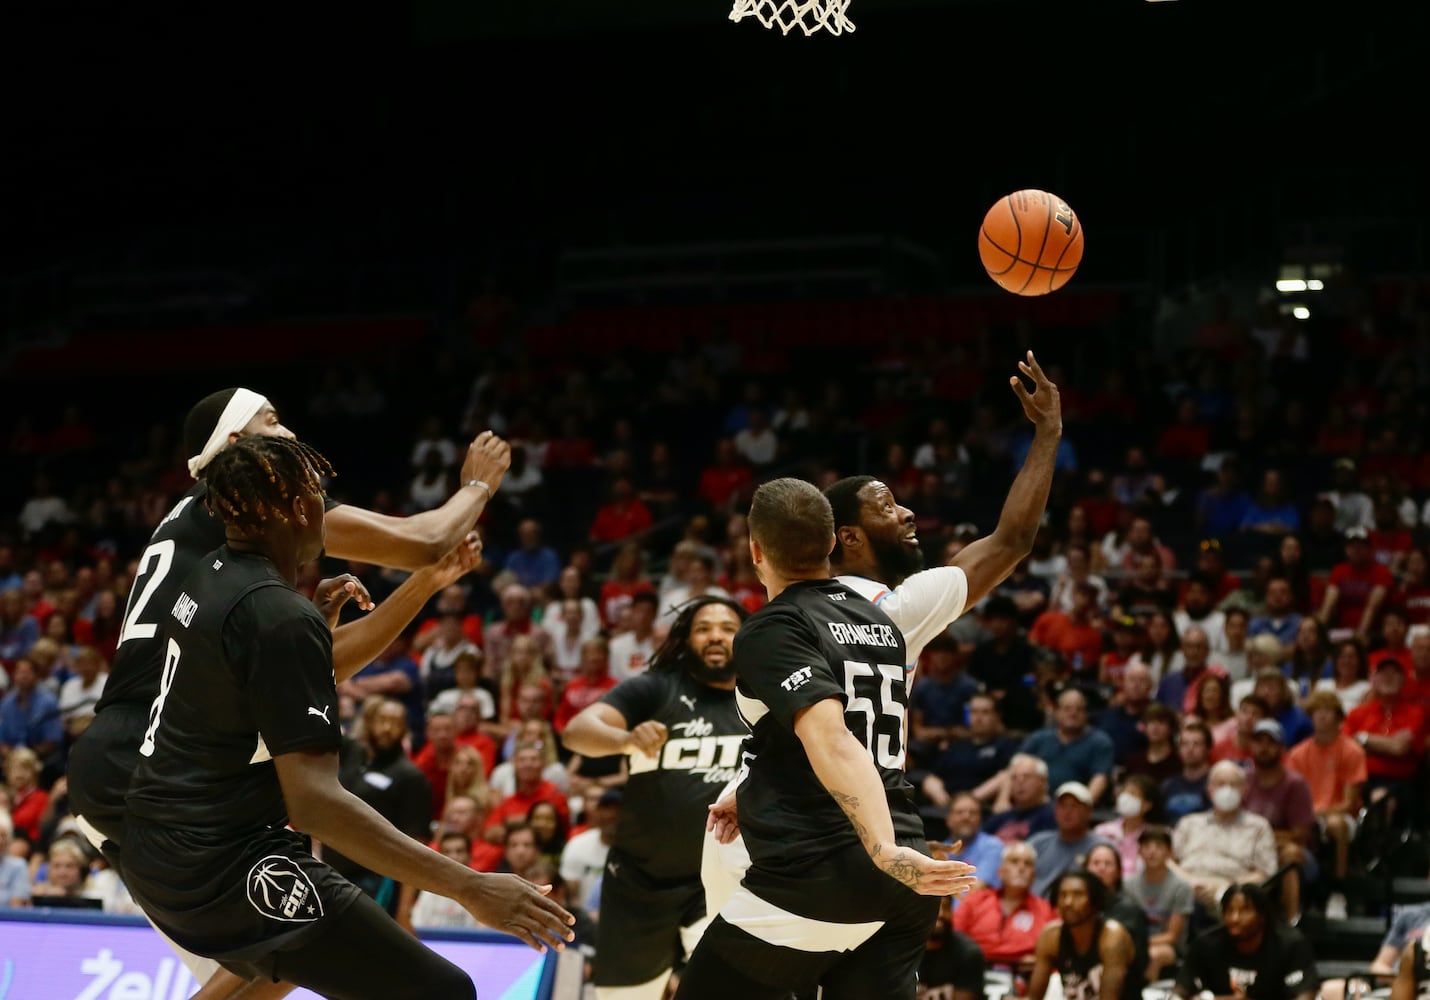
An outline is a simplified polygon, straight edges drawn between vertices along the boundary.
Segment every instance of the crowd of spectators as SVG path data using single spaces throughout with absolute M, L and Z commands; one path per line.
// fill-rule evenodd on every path
M 1026 972 L 1056 877 L 1075 865 L 1092 867 L 1144 916 L 1143 957 L 1153 978 L 1178 963 L 1190 932 L 1216 922 L 1217 891 L 1234 882 L 1272 879 L 1287 919 L 1312 903 L 1336 909 L 1365 805 L 1404 821 L 1415 812 L 1430 725 L 1430 451 L 1423 450 L 1430 370 L 1425 314 L 1362 305 L 1312 336 L 1272 311 L 1204 328 L 1192 348 L 1166 358 L 1140 348 L 1073 367 L 1045 346 L 1044 365 L 1062 390 L 1065 432 L 1052 501 L 1032 554 L 997 591 L 928 646 L 911 698 L 909 770 L 933 841 L 962 841 L 985 886 L 955 906 L 944 932 L 970 935 L 990 962 Z M 399 515 L 430 509 L 450 495 L 467 436 L 490 426 L 514 443 L 512 467 L 482 519 L 484 566 L 437 596 L 406 634 L 341 689 L 345 781 L 413 836 L 476 867 L 553 881 L 587 928 L 599 917 L 600 871 L 620 807 L 621 762 L 568 755 L 559 735 L 572 716 L 646 663 L 680 602 L 703 593 L 727 594 L 754 610 L 765 600 L 748 557 L 743 511 L 754 485 L 776 473 L 800 474 L 822 484 L 861 471 L 881 476 L 915 514 L 928 562 L 940 565 L 991 527 L 1030 436 L 1005 386 L 1011 364 L 983 340 L 949 354 L 937 341 L 878 349 L 851 374 L 781 379 L 744 368 L 739 351 L 720 343 L 605 361 L 589 371 L 511 353 L 495 355 L 466 391 L 432 391 L 449 409 L 405 424 L 379 372 L 333 368 L 307 395 L 274 396 L 286 423 L 337 461 L 333 495 Z M 173 428 L 131 429 L 121 449 L 73 403 L 15 419 L 10 465 L 32 485 L 0 526 L 0 832 L 3 903 L 73 894 L 132 909 L 112 873 L 75 836 L 64 789 L 65 752 L 90 719 L 122 632 L 124 607 L 148 533 L 188 484 Z M 461 908 L 406 891 L 354 866 L 343 869 L 412 925 L 469 922 Z M 302 587 L 341 570 L 359 575 L 379 602 L 402 578 L 391 570 L 329 561 L 303 568 Z M 375 479 L 376 455 L 375 441 L 400 457 L 400 474 Z

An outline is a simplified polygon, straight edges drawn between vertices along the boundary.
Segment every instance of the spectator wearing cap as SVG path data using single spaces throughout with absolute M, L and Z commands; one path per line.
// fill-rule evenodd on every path
M 1341 730 L 1346 713 L 1339 698 L 1332 692 L 1317 690 L 1310 695 L 1304 705 L 1313 722 L 1312 736 L 1295 745 L 1286 753 L 1285 764 L 1290 770 L 1302 776 L 1309 786 L 1317 825 L 1334 848 L 1334 874 L 1337 879 L 1346 875 L 1349 845 L 1356 829 L 1356 817 L 1361 805 L 1361 790 L 1367 779 L 1366 753 L 1358 743 Z
M 1287 868 L 1282 880 L 1282 912 L 1290 917 L 1300 913 L 1303 884 L 1314 882 L 1319 874 L 1319 865 L 1310 848 L 1316 820 L 1311 790 L 1304 777 L 1285 768 L 1283 761 L 1286 748 L 1286 735 L 1281 725 L 1274 719 L 1263 719 L 1255 725 L 1251 742 L 1253 769 L 1244 798 L 1245 808 L 1267 820 L 1271 825 L 1276 842 L 1279 867 Z
M 1069 869 L 1082 866 L 1088 850 L 1099 844 L 1106 844 L 1116 850 L 1118 846 L 1107 839 L 1092 832 L 1091 819 L 1094 797 L 1088 786 L 1080 781 L 1066 781 L 1059 786 L 1054 796 L 1054 813 L 1056 828 L 1033 835 L 1028 842 L 1036 856 L 1036 871 L 1032 887 L 1034 893 L 1045 897 L 1057 878 Z
M 1277 869 L 1276 838 L 1267 819 L 1245 809 L 1242 805 L 1248 782 L 1247 773 L 1240 764 L 1232 761 L 1222 761 L 1213 766 L 1208 779 L 1208 792 L 1213 806 L 1210 810 L 1189 814 L 1178 821 L 1173 832 L 1174 872 L 1191 886 L 1198 900 L 1212 912 L 1216 910 L 1222 891 L 1236 881 L 1262 882 Z
M 1111 648 L 1104 651 L 1099 668 L 1099 683 L 1119 689 L 1127 665 L 1135 659 L 1141 661 L 1139 652 L 1146 639 L 1146 631 L 1136 619 L 1129 615 L 1122 614 L 1112 617 Z
M 1376 561 L 1365 528 L 1356 527 L 1346 531 L 1345 550 L 1346 559 L 1332 569 L 1317 617 L 1327 627 L 1353 630 L 1363 642 L 1368 641 L 1382 605 L 1394 587 L 1394 578 L 1390 570 Z
M 1059 787 L 1068 782 L 1077 782 L 1088 788 L 1093 802 L 1099 801 L 1109 788 L 1115 761 L 1115 749 L 1111 738 L 1099 729 L 1091 728 L 1088 723 L 1087 697 L 1078 688 L 1068 687 L 1057 696 L 1053 725 L 1028 735 L 1020 750 L 1034 755 L 1048 763 L 1050 786 Z
M 1367 754 L 1366 766 L 1368 775 L 1365 787 L 1369 803 L 1388 795 L 1400 802 L 1407 801 L 1425 744 L 1426 715 L 1421 705 L 1404 695 L 1405 671 L 1399 661 L 1387 658 L 1372 677 L 1370 698 L 1348 713 L 1342 730 L 1358 742 Z

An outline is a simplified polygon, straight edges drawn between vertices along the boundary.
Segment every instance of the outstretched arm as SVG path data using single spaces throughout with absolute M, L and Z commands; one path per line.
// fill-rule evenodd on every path
M 338 784 L 336 751 L 296 751 L 275 756 L 274 763 L 293 827 L 329 845 L 364 867 L 420 890 L 435 892 L 456 900 L 485 925 L 516 936 L 541 952 L 550 947 L 562 948 L 573 936 L 568 926 L 575 921 L 567 911 L 546 897 L 549 886 L 539 888 L 515 876 L 480 874 L 406 836 L 372 808 Z
M 480 563 L 481 542 L 473 532 L 437 563 L 415 571 L 385 600 L 366 616 L 336 628 L 333 633 L 333 660 L 335 679 L 340 683 L 351 677 L 373 661 L 406 628 L 432 595 L 459 578 Z
M 855 831 L 878 868 L 921 895 L 963 895 L 972 887 L 974 868 L 961 862 L 934 860 L 912 848 L 897 844 L 884 786 L 869 754 L 846 726 L 842 704 L 836 698 L 826 698 L 798 711 L 793 725 L 817 778 L 847 815 Z
M 1043 372 L 1030 350 L 1026 362 L 1019 362 L 1019 371 L 1033 381 L 1034 387 L 1030 393 L 1019 376 L 1012 376 L 1010 382 L 1035 430 L 1033 441 L 1023 466 L 1012 484 L 997 526 L 992 534 L 968 544 L 950 564 L 962 568 L 967 578 L 967 605 L 975 605 L 1004 580 L 1030 551 L 1047 504 L 1062 427 L 1059 391 Z
M 510 463 L 510 447 L 505 441 L 486 430 L 470 444 L 460 475 L 461 486 L 441 507 L 408 517 L 396 517 L 346 505 L 337 506 L 327 513 L 326 551 L 330 555 L 394 568 L 417 569 L 435 562 L 457 545 L 475 523 L 499 485 Z

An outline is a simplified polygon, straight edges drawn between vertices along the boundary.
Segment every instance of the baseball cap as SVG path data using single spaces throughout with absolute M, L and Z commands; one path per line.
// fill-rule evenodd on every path
M 1088 786 L 1081 782 L 1075 781 L 1063 782 L 1057 789 L 1054 799 L 1059 799 L 1065 795 L 1070 795 L 1089 807 L 1093 806 L 1093 798 Z
M 1394 657 L 1387 657 L 1380 660 L 1376 667 L 1376 672 L 1387 669 L 1393 669 L 1405 674 L 1405 666 L 1400 660 Z
M 623 801 L 623 791 L 619 788 L 609 788 L 602 793 L 597 802 L 598 806 L 602 806 L 621 805 Z
M 1284 731 L 1280 723 L 1273 719 L 1262 719 L 1255 724 L 1252 735 L 1267 735 L 1284 745 L 1285 741 Z
M 1368 540 L 1368 533 L 1363 527 L 1357 526 L 1353 526 L 1345 531 L 1345 537 L 1346 541 L 1357 540 L 1363 541 Z

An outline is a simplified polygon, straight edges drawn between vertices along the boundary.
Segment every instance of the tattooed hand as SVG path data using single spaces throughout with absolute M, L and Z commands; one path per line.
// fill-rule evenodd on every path
M 948 895 L 963 896 L 973 889 L 977 880 L 974 867 L 959 861 L 935 860 L 911 848 L 895 844 L 876 844 L 871 854 L 874 864 L 888 875 L 918 894 L 940 896 Z

